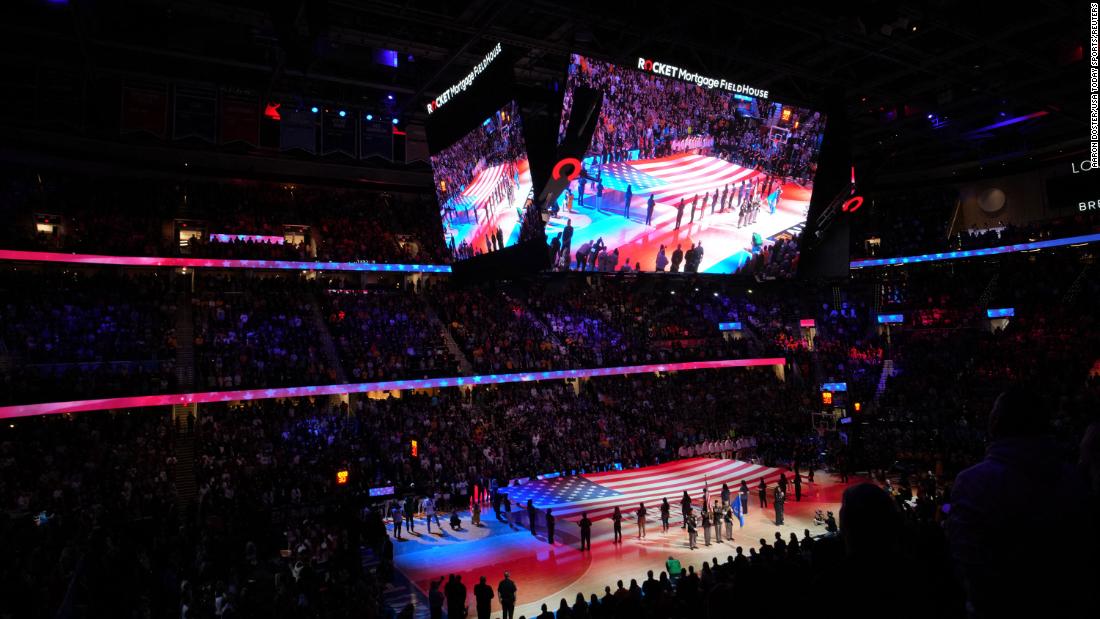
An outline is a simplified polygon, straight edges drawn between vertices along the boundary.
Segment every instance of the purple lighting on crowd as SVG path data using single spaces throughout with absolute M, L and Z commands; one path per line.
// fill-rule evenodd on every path
M 467 376 L 440 378 L 384 381 L 380 382 L 242 390 L 147 396 L 136 396 L 10 406 L 0 407 L 0 419 L 114 409 L 166 406 L 200 403 L 320 396 L 379 391 L 407 390 L 482 385 L 647 373 L 739 367 L 773 366 L 785 364 L 785 357 L 703 361 L 600 368 Z

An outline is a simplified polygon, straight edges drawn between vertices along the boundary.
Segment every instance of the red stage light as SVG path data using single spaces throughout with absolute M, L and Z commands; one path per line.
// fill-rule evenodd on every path
M 269 118 L 275 121 L 280 121 L 281 117 L 278 110 L 281 105 L 280 103 L 268 103 L 265 108 L 264 115 Z

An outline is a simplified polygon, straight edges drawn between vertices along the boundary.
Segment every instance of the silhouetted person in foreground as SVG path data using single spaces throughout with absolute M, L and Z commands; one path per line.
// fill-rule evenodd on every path
M 973 618 L 1046 615 L 1079 616 L 1094 587 L 1095 560 L 1082 562 L 1086 548 L 1062 541 L 1044 541 L 1042 536 L 1061 535 L 1087 527 L 1086 484 L 1079 470 L 1065 461 L 1048 429 L 1048 405 L 1035 397 L 1033 388 L 1015 387 L 998 396 L 989 419 L 989 444 L 983 461 L 959 473 L 952 490 L 948 526 L 951 553 L 966 592 L 968 615 Z M 1041 505 L 1030 504 L 1020 495 L 1040 490 L 1045 498 Z M 1021 545 L 1022 535 L 1039 534 L 1038 543 Z

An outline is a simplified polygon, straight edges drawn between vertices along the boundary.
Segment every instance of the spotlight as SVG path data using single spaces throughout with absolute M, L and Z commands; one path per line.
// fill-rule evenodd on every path
M 340 110 L 338 113 L 340 117 L 344 117 L 346 116 L 346 112 L 344 110 Z
M 392 124 L 395 125 L 396 125 L 399 123 L 399 119 L 397 118 L 393 118 L 392 120 Z
M 367 114 L 366 116 L 366 120 L 371 121 L 374 119 L 373 115 L 371 114 Z
M 388 100 L 393 101 L 394 99 L 394 95 L 392 94 L 388 94 L 387 97 Z
M 312 107 L 311 108 L 311 112 L 316 114 L 319 110 L 318 107 L 314 106 Z
M 927 117 L 929 120 L 933 119 L 934 115 L 930 113 L 930 114 L 927 115 Z

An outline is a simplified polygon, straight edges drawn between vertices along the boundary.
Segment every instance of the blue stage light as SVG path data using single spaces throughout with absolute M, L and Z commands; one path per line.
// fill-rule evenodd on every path
M 316 114 L 319 110 L 319 108 L 315 106 L 314 106 L 312 107 L 311 108 L 311 112 Z

